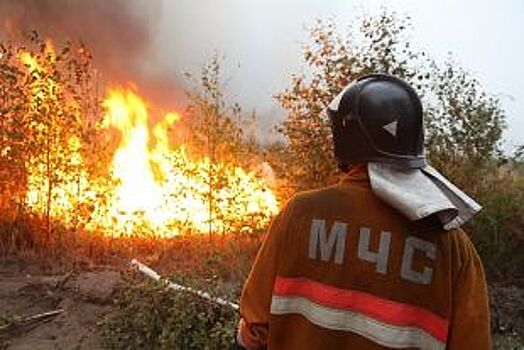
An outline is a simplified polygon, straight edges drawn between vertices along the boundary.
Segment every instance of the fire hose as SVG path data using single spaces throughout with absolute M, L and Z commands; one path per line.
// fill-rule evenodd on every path
M 223 306 L 229 307 L 234 310 L 239 310 L 239 305 L 228 300 L 218 297 L 212 296 L 207 292 L 190 287 L 179 284 L 173 282 L 168 279 L 161 276 L 155 271 L 146 265 L 141 263 L 136 259 L 131 260 L 131 267 L 136 270 L 140 272 L 146 276 L 156 281 L 164 283 L 168 286 L 167 287 L 175 291 L 181 291 L 190 293 L 200 297 L 201 298 L 218 305 Z

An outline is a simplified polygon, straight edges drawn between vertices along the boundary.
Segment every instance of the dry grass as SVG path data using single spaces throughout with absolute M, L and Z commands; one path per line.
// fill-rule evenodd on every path
M 68 230 L 56 224 L 49 235 L 43 228 L 42 222 L 36 217 L 14 222 L 0 224 L 0 256 L 16 258 L 29 264 L 38 265 L 44 273 L 62 273 L 73 270 L 90 270 L 103 266 L 110 266 L 114 268 L 126 268 L 131 259 L 136 258 L 158 269 L 161 273 L 170 274 L 174 272 L 195 276 L 206 276 L 219 274 L 226 279 L 240 283 L 247 274 L 261 241 L 262 234 L 237 234 L 215 235 L 200 234 L 184 235 L 169 239 L 151 238 L 118 238 L 110 237 L 94 232 Z

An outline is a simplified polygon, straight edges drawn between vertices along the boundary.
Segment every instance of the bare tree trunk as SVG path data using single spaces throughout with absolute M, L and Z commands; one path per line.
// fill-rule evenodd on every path
M 209 205 L 209 237 L 211 241 L 213 232 L 213 225 L 214 203 L 214 175 L 215 154 L 216 150 L 215 145 L 215 138 L 213 133 L 216 129 L 216 123 L 217 113 L 214 108 L 211 109 L 212 117 L 212 128 L 208 132 L 208 140 L 210 156 L 209 169 Z
M 50 141 L 48 137 L 46 148 L 46 167 L 47 185 L 47 191 L 46 214 L 46 231 L 47 236 L 46 238 L 48 244 L 51 238 L 51 233 L 50 220 L 52 200 L 52 181 L 50 161 Z

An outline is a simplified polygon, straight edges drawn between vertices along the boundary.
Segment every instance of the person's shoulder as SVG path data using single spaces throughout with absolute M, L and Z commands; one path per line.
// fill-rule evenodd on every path
M 337 194 L 338 189 L 336 185 L 325 187 L 322 188 L 302 191 L 296 193 L 288 200 L 288 204 L 292 204 L 293 206 L 297 206 L 306 205 L 309 203 L 315 203 L 325 198 L 329 198 Z
M 453 243 L 454 244 L 463 249 L 467 248 L 473 245 L 473 244 L 469 236 L 461 227 L 447 231 L 445 231 L 449 237 L 449 238 Z
M 469 235 L 461 228 L 450 230 L 445 232 L 450 242 L 450 246 L 455 256 L 458 260 L 462 262 L 479 259 L 478 254 L 472 241 Z

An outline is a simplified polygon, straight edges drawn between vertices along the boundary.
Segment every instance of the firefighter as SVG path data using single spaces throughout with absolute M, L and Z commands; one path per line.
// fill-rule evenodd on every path
M 427 164 L 424 156 L 423 113 L 420 100 L 413 88 L 401 79 L 385 74 L 372 74 L 361 78 L 347 86 L 326 109 L 332 128 L 335 154 L 340 169 L 345 173 L 341 182 L 331 187 L 300 193 L 290 199 L 273 221 L 245 284 L 241 299 L 241 319 L 238 326 L 237 343 L 247 349 L 473 349 L 491 349 L 489 313 L 487 290 L 482 264 L 469 238 L 460 226 L 482 208 Z

